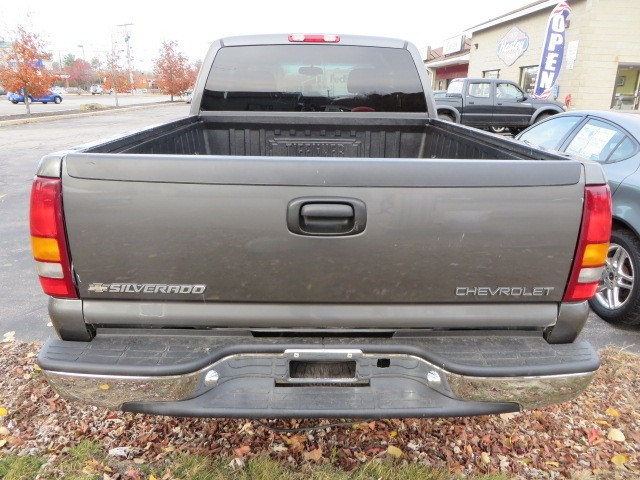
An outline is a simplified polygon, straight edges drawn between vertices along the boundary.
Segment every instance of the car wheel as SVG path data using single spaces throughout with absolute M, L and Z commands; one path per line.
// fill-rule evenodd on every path
M 455 121 L 455 119 L 450 114 L 444 113 L 438 113 L 438 119 L 445 121 L 454 123 Z
M 541 113 L 536 119 L 534 122 L 534 123 L 538 123 L 552 116 L 550 113 Z
M 54 103 L 56 104 L 60 104 L 62 100 L 60 97 L 55 97 L 54 99 Z
M 495 126 L 490 126 L 489 128 L 492 133 L 505 133 L 507 130 L 508 132 L 508 127 L 501 126 L 503 127 Z
M 640 286 L 636 280 L 640 271 L 640 241 L 630 230 L 616 229 L 612 234 L 605 267 L 602 275 L 602 279 L 595 296 L 590 301 L 590 305 L 594 312 L 607 322 L 631 325 L 640 325 Z
M 12 100 L 11 102 L 14 104 L 18 104 L 20 102 Z
M 49 102 L 44 101 L 41 103 L 46 104 Z

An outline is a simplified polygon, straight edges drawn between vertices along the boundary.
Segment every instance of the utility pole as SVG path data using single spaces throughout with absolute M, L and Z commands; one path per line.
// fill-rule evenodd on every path
M 133 25 L 133 23 L 126 23 L 124 24 L 119 24 L 118 27 L 124 27 L 125 34 L 124 39 L 126 44 L 127 58 L 128 71 L 129 75 L 129 80 L 131 89 L 131 93 L 133 93 L 134 82 L 133 79 L 133 74 L 131 66 L 130 42 L 130 35 L 127 27 Z

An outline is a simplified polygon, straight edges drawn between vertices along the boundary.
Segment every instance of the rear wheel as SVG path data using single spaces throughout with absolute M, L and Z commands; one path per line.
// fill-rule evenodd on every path
M 605 267 L 600 285 L 594 298 L 590 300 L 590 305 L 594 312 L 607 322 L 631 325 L 640 325 L 640 286 L 636 280 L 637 275 L 640 271 L 640 242 L 631 231 L 624 229 L 615 229 L 612 234 Z
M 451 114 L 445 113 L 438 113 L 438 118 L 441 120 L 454 123 L 455 121 L 455 120 Z
M 60 104 L 62 100 L 61 99 L 60 97 L 55 97 L 54 99 L 54 103 L 56 104 Z
M 541 113 L 536 119 L 534 123 L 538 123 L 552 116 L 552 114 L 548 113 Z
M 508 127 L 500 126 L 490 126 L 489 128 L 492 133 L 503 133 L 507 131 L 508 131 Z

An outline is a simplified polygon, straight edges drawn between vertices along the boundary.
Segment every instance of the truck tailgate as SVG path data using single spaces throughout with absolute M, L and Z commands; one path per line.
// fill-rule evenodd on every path
M 81 298 L 159 301 L 317 303 L 485 303 L 560 302 L 569 275 L 580 225 L 584 188 L 582 165 L 573 161 L 310 158 L 112 155 L 68 153 L 63 166 L 63 201 L 68 240 Z M 340 204 L 342 199 L 356 199 L 365 205 L 366 228 L 354 235 L 308 235 L 292 232 L 286 220 L 291 201 L 298 199 Z

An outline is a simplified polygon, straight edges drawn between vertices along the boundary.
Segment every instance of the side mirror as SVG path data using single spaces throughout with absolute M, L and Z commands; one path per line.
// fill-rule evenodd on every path
M 530 98 L 528 94 L 524 93 L 523 93 L 519 100 L 521 102 L 528 100 Z

